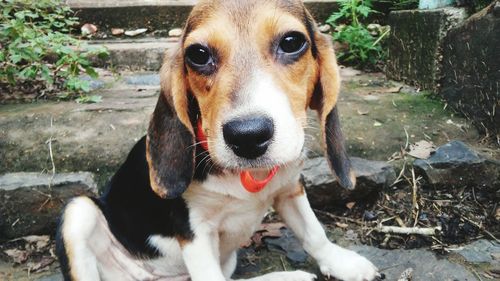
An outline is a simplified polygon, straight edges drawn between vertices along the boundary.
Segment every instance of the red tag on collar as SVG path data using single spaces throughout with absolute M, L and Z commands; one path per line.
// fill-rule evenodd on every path
M 257 180 L 253 177 L 249 171 L 242 171 L 240 174 L 240 180 L 243 186 L 248 192 L 255 193 L 260 192 L 272 179 L 275 175 L 279 169 L 279 167 L 275 165 L 270 171 L 268 175 L 265 179 L 261 180 Z M 197 124 L 196 132 L 196 136 L 197 142 L 201 145 L 204 150 L 208 151 L 208 141 L 203 131 L 202 123 L 201 118 L 199 118 Z
M 254 178 L 253 177 L 249 171 L 244 171 L 240 173 L 240 179 L 243 186 L 246 190 L 252 193 L 256 193 L 262 190 L 272 179 L 279 169 L 279 167 L 275 165 L 270 171 L 268 175 L 265 179 L 259 181 Z
M 197 140 L 200 144 L 204 150 L 208 151 L 208 142 L 206 137 L 203 131 L 201 118 L 199 118 L 197 124 L 196 136 Z

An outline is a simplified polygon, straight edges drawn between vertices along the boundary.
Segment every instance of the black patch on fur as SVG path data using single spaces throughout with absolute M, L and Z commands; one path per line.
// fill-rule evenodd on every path
M 107 220 L 112 232 L 121 244 L 134 255 L 154 257 L 158 255 L 157 250 L 148 245 L 147 240 L 151 235 L 159 235 L 179 238 L 185 240 L 192 240 L 194 236 L 189 223 L 189 213 L 185 200 L 180 197 L 172 199 L 162 199 L 155 194 L 150 185 L 148 164 L 146 158 L 145 136 L 133 148 L 125 162 L 111 180 L 104 195 L 98 200 L 93 201 L 99 206 Z
M 327 116 L 325 122 L 325 128 L 327 151 L 328 159 L 339 181 L 340 185 L 348 189 L 354 189 L 354 184 L 351 180 L 350 176 L 351 170 L 351 164 L 345 148 L 343 135 L 341 129 L 337 107 L 336 105 Z
M 163 93 L 161 93 L 152 117 L 148 131 L 149 149 L 151 163 L 156 173 L 156 179 L 154 179 L 159 186 L 166 189 L 167 193 L 167 198 L 175 198 L 179 196 L 186 190 L 190 183 L 193 176 L 194 168 L 194 137 L 192 134 L 179 119 L 171 105 Z
M 68 258 L 65 247 L 64 242 L 64 238 L 61 232 L 62 230 L 62 226 L 64 222 L 64 218 L 62 215 L 59 220 L 58 228 L 56 234 L 56 254 L 58 258 L 60 264 L 61 272 L 63 276 L 63 279 L 67 281 L 71 280 L 70 274 L 70 270 Z
M 306 27 L 308 35 L 310 39 L 310 45 L 311 51 L 313 58 L 317 59 L 318 52 L 317 45 L 315 39 L 315 23 L 314 21 L 308 12 L 307 12 L 304 7 L 304 13 L 303 22 Z

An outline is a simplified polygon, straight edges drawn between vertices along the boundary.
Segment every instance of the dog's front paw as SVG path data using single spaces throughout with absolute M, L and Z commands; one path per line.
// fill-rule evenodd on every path
M 355 252 L 341 248 L 335 245 L 331 245 L 331 247 L 328 247 L 328 251 L 323 251 L 323 257 L 318 260 L 321 273 L 328 277 L 333 277 L 345 281 L 370 281 L 375 280 L 380 277 L 378 270 L 369 260 Z

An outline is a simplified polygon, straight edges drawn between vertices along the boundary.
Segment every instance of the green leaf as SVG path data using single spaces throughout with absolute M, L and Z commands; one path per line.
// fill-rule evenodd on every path
M 80 97 L 75 100 L 78 103 L 98 103 L 102 101 L 102 96 L 96 95 L 91 95 L 89 96 L 85 95 Z

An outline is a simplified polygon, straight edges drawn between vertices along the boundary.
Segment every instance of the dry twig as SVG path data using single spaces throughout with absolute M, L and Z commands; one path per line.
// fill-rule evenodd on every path
M 375 229 L 375 231 L 383 233 L 392 234 L 404 234 L 408 235 L 415 234 L 427 236 L 432 236 L 436 234 L 436 232 L 440 232 L 442 230 L 440 226 L 430 228 L 412 227 L 406 227 L 388 226 L 378 225 Z

